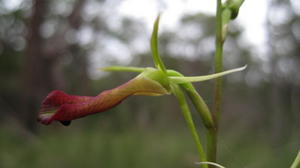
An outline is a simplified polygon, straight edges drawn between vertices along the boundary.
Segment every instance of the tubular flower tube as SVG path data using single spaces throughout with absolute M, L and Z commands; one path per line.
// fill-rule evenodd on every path
M 135 78 L 122 85 L 110 90 L 106 90 L 102 92 L 98 95 L 94 97 L 82 96 L 69 95 L 61 91 L 56 90 L 49 93 L 42 103 L 38 117 L 38 121 L 46 125 L 50 124 L 54 121 L 58 121 L 65 125 L 69 125 L 72 120 L 93 114 L 105 111 L 119 104 L 126 98 L 132 95 L 138 95 L 157 96 L 167 94 L 169 93 L 160 83 L 156 81 L 141 74 Z

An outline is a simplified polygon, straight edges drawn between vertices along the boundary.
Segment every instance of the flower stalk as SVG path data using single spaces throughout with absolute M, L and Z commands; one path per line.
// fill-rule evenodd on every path
M 240 8 L 244 1 L 245 0 L 227 0 L 223 5 L 221 0 L 217 0 L 216 19 L 216 25 L 215 48 L 215 60 L 214 65 L 215 69 L 215 73 L 220 73 L 223 69 L 223 46 L 227 35 L 228 27 L 230 20 L 234 20 L 237 16 Z M 222 78 L 217 78 L 214 83 L 213 104 L 213 108 L 212 113 L 215 123 L 216 129 L 212 130 L 213 131 L 208 131 L 209 136 L 207 145 L 208 153 L 210 153 L 208 156 L 208 160 L 212 162 L 216 162 L 217 156 L 217 145 L 218 127 L 221 113 L 222 95 Z
M 215 129 L 213 130 L 208 131 L 207 135 L 207 145 L 208 161 L 212 162 L 216 162 L 217 152 L 217 145 L 218 127 L 218 123 L 220 115 L 221 108 L 222 94 L 222 78 L 216 78 L 214 82 L 214 97 L 212 114 L 214 121 L 215 125 Z M 217 0 L 216 19 L 216 26 L 215 47 L 215 56 L 214 63 L 215 73 L 218 73 L 222 71 L 223 67 L 223 45 L 226 37 L 225 37 L 227 33 L 227 25 L 223 27 L 222 8 L 222 2 L 221 0 Z M 209 165 L 213 168 L 215 166 Z
M 216 25 L 215 48 L 215 59 L 214 63 L 215 73 L 220 73 L 223 69 L 223 46 L 227 35 L 228 29 L 228 24 L 230 20 L 234 20 L 237 16 L 240 8 L 244 1 L 245 0 L 228 0 L 223 4 L 222 5 L 222 0 L 217 0 L 216 15 Z M 208 152 L 212 154 L 208 156 L 208 160 L 212 162 L 216 162 L 217 144 L 218 127 L 221 113 L 222 95 L 222 78 L 218 78 L 214 80 L 213 107 L 212 113 L 215 123 L 216 128 L 214 131 L 216 132 L 210 132 L 212 139 L 209 140 L 208 144 L 209 148 L 213 151 Z
M 199 155 L 199 159 L 201 162 L 205 162 L 207 161 L 205 151 L 202 144 L 199 136 L 190 111 L 188 106 L 183 92 L 179 86 L 177 85 L 171 85 L 172 91 L 173 95 L 174 94 L 178 101 L 183 115 L 189 129 L 190 129 L 191 133 L 196 145 Z M 207 168 L 207 165 L 203 165 L 204 168 Z

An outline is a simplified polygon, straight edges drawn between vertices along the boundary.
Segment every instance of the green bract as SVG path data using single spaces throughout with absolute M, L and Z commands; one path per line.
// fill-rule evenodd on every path
M 236 18 L 238 15 L 239 10 L 244 1 L 245 0 L 227 0 L 224 5 L 226 9 L 227 8 L 230 9 L 232 14 L 231 13 L 231 17 L 230 17 L 232 20 Z

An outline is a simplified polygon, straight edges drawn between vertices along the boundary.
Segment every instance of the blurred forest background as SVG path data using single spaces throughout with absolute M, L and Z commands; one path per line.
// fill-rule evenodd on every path
M 21 0 L 17 6 L 11 7 L 8 0 L 0 0 L 0 168 L 74 167 L 135 168 L 140 167 L 149 168 L 160 167 L 169 168 L 195 167 L 194 163 L 197 159 L 197 154 L 192 140 L 183 120 L 175 100 L 172 96 L 156 97 L 131 97 L 117 107 L 106 112 L 74 121 L 68 128 L 56 123 L 46 127 L 36 122 L 37 112 L 42 99 L 52 90 L 59 89 L 71 94 L 95 96 L 103 90 L 115 87 L 131 79 L 136 74 L 124 73 L 106 73 L 98 71 L 97 68 L 110 65 L 152 66 L 149 42 L 150 32 L 146 29 L 144 21 L 113 14 L 110 9 L 116 8 L 123 1 L 87 0 Z M 267 46 L 261 46 L 267 52 L 260 52 L 246 41 L 241 39 L 241 35 L 245 28 L 234 21 L 230 26 L 230 34 L 225 44 L 224 69 L 234 68 L 247 64 L 248 68 L 244 71 L 224 78 L 223 112 L 220 132 L 219 157 L 220 163 L 230 168 L 257 168 L 276 167 L 281 168 L 289 166 L 299 150 L 300 100 L 300 0 L 269 0 L 267 14 Z M 169 68 L 178 70 L 187 75 L 200 75 L 213 73 L 214 37 L 214 17 L 201 12 L 181 17 L 179 29 L 161 31 L 159 39 L 161 55 Z M 210 107 L 212 104 L 212 81 L 195 84 Z M 202 123 L 198 122 L 199 129 Z

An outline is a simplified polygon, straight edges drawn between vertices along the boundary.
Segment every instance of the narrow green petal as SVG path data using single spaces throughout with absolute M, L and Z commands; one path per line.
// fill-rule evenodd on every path
M 190 129 L 191 133 L 196 145 L 199 155 L 200 162 L 201 161 L 205 162 L 207 161 L 207 157 L 204 150 L 201 140 L 198 133 L 197 129 L 195 125 L 188 105 L 183 92 L 180 87 L 176 84 L 172 83 L 171 86 L 172 93 L 174 94 L 177 99 L 179 104 L 184 118 L 186 122 L 189 129 Z M 204 168 L 205 168 L 209 167 L 207 165 L 203 165 Z
M 300 166 L 300 149 L 293 163 L 290 168 L 299 168 Z
M 221 168 L 225 168 L 225 167 L 219 164 L 212 162 L 196 162 L 196 164 L 203 165 L 208 164 L 206 165 L 211 165 Z
M 222 72 L 209 75 L 201 76 L 185 77 L 169 77 L 172 82 L 179 84 L 190 82 L 197 82 L 204 81 L 216 78 L 232 73 L 244 70 L 247 66 L 245 64 L 245 66 L 238 68 Z
M 143 72 L 146 68 L 135 67 L 119 66 L 108 66 L 110 67 L 99 68 L 99 70 L 106 71 L 117 71 L 132 72 L 136 72 L 140 73 Z
M 153 30 L 151 38 L 151 48 L 153 61 L 156 67 L 157 68 L 165 72 L 166 72 L 166 69 L 159 55 L 158 48 L 158 32 L 160 16 L 159 14 L 154 24 Z

